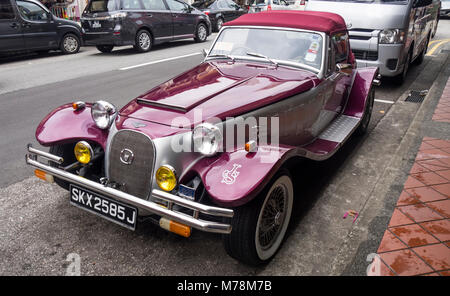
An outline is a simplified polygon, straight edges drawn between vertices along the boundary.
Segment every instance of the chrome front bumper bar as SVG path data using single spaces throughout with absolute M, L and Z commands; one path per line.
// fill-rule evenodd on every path
M 56 163 L 62 163 L 62 159 L 54 155 L 35 149 L 30 144 L 26 147 L 29 153 L 26 156 L 26 163 L 53 176 L 71 183 L 75 184 L 125 203 L 147 211 L 168 219 L 176 221 L 192 227 L 199 230 L 207 232 L 228 234 L 231 233 L 231 225 L 212 221 L 206 221 L 198 218 L 200 212 L 206 214 L 215 216 L 232 218 L 234 213 L 232 209 L 224 208 L 214 207 L 191 201 L 180 197 L 173 194 L 156 189 L 152 190 L 152 195 L 168 202 L 168 208 L 164 207 L 154 202 L 146 200 L 140 198 L 110 187 L 105 186 L 101 184 L 52 166 L 39 162 L 36 157 L 40 156 Z M 174 204 L 194 210 L 194 215 L 192 216 L 173 210 Z

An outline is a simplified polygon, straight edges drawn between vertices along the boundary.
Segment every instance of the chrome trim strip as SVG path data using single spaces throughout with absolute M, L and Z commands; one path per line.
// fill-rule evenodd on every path
M 32 144 L 28 144 L 27 147 L 27 151 L 31 153 L 42 157 L 53 162 L 55 162 L 59 164 L 62 164 L 64 161 L 65 160 L 61 157 L 57 156 L 53 154 L 38 150 L 32 147 Z
M 227 224 L 197 219 L 193 217 L 179 212 L 173 211 L 161 206 L 156 203 L 142 199 L 137 197 L 90 180 L 54 167 L 49 166 L 31 158 L 32 156 L 27 153 L 26 158 L 27 164 L 40 169 L 56 177 L 80 186 L 84 186 L 85 188 L 99 193 L 130 205 L 132 205 L 160 216 L 165 217 L 203 231 L 207 232 L 229 234 L 231 231 L 231 225 Z M 186 204 L 208 214 L 229 217 L 233 216 L 233 210 L 224 208 L 212 207 L 186 200 L 168 193 L 161 195 L 178 204 Z M 159 194 L 159 192 L 154 193 Z

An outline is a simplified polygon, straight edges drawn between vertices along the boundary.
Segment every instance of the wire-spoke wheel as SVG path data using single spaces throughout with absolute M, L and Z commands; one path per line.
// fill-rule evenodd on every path
M 61 43 L 61 51 L 65 54 L 73 54 L 78 52 L 80 47 L 80 40 L 76 35 L 69 33 L 64 36 Z
M 195 34 L 195 38 L 194 38 L 196 42 L 205 42 L 208 36 L 207 29 L 206 25 L 205 25 L 202 23 L 200 23 L 197 27 L 196 33 Z
M 229 255 L 240 261 L 250 265 L 258 265 L 268 262 L 276 253 L 279 249 L 283 241 L 290 220 L 293 203 L 293 185 L 289 174 L 286 170 L 282 170 L 274 177 L 272 182 L 263 190 L 263 192 L 250 203 L 235 209 L 235 214 L 232 220 L 232 233 L 223 236 L 225 249 Z
M 146 30 L 141 30 L 137 33 L 136 37 L 135 48 L 140 52 L 147 52 L 151 49 L 152 45 L 152 37 L 150 33 Z

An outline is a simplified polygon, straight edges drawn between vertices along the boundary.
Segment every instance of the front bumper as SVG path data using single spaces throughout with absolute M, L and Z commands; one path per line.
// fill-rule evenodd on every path
M 379 73 L 383 76 L 395 76 L 401 73 L 403 69 L 404 51 L 404 44 L 378 44 L 377 56 L 376 60 L 372 60 L 360 59 L 356 58 L 357 66 L 360 67 L 379 67 Z
M 234 213 L 232 209 L 224 208 L 214 207 L 191 201 L 180 197 L 170 193 L 155 189 L 152 190 L 152 195 L 157 198 L 162 199 L 168 202 L 168 208 L 164 207 L 154 202 L 142 199 L 124 192 L 87 179 L 59 168 L 44 164 L 38 161 L 38 156 L 58 164 L 62 164 L 62 158 L 56 156 L 46 152 L 35 149 L 29 143 L 28 148 L 28 153 L 26 156 L 26 163 L 53 176 L 66 181 L 96 192 L 125 203 L 168 219 L 176 221 L 192 227 L 199 230 L 207 232 L 228 234 L 231 233 L 231 225 L 212 221 L 206 221 L 198 218 L 199 213 L 221 217 L 232 218 Z M 173 210 L 173 204 L 188 208 L 194 211 L 194 215 L 192 216 Z

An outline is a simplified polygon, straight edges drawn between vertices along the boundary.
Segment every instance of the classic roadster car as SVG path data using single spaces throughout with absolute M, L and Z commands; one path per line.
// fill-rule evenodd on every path
M 374 100 L 374 85 L 379 84 L 377 68 L 357 68 L 349 44 L 345 23 L 339 15 L 320 12 L 275 11 L 245 15 L 224 25 L 201 64 L 135 98 L 120 110 L 106 101 L 69 103 L 56 109 L 46 116 L 37 128 L 36 137 L 41 145 L 51 147 L 49 152 L 38 150 L 29 144 L 26 163 L 36 168 L 35 174 L 42 179 L 53 181 L 70 192 L 70 203 L 133 230 L 143 220 L 154 221 L 165 229 L 186 237 L 190 236 L 192 228 L 203 231 L 223 234 L 223 243 L 228 254 L 246 264 L 255 265 L 264 263 L 274 257 L 283 240 L 291 217 L 294 197 L 293 183 L 288 164 L 296 158 L 324 160 L 332 156 L 352 134 L 362 134 L 367 130 Z

